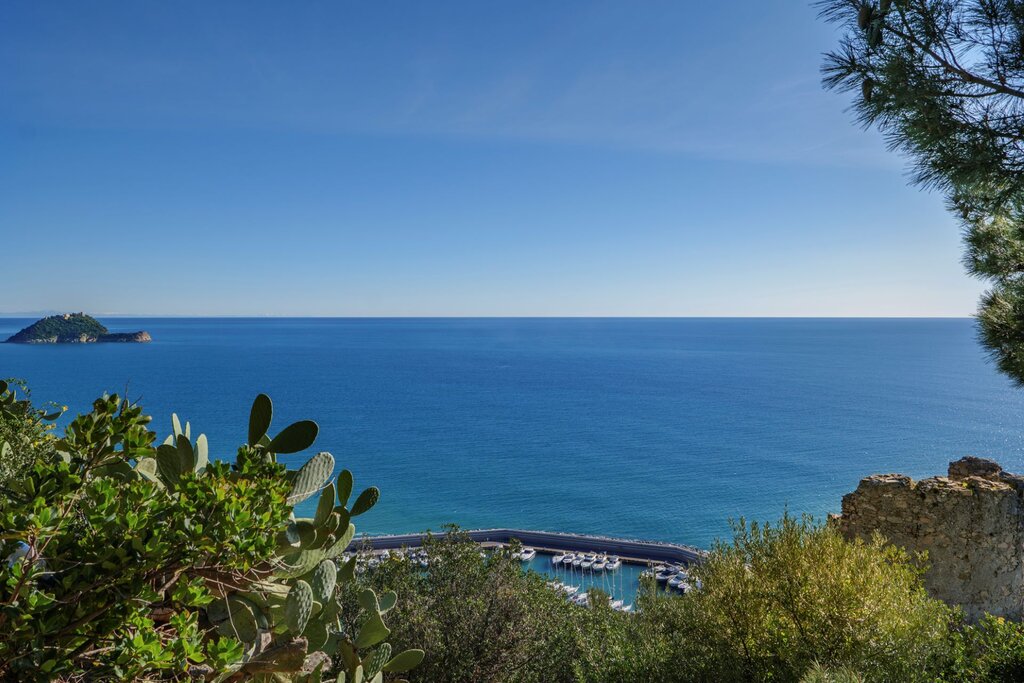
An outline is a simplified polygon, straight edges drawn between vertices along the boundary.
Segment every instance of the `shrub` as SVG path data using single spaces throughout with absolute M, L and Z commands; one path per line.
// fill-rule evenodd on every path
M 733 543 L 716 545 L 703 565 L 695 571 L 703 586 L 681 599 L 666 599 L 649 593 L 641 602 L 644 618 L 655 621 L 657 630 L 673 634 L 672 657 L 663 676 L 668 680 L 746 680 L 797 681 L 815 665 L 828 669 L 846 667 L 870 680 L 934 680 L 927 673 L 940 661 L 953 612 L 942 603 L 926 596 L 919 571 L 905 553 L 878 540 L 848 542 L 832 527 L 815 525 L 809 518 L 795 519 L 787 514 L 776 524 L 736 524 Z
M 1000 683 L 1008 681 L 1024 681 L 1024 625 L 988 615 L 975 625 L 968 625 L 951 632 L 948 667 L 942 679 L 948 681 L 973 681 L 979 683 Z
M 579 648 L 578 633 L 586 627 L 582 621 L 585 611 L 570 604 L 545 585 L 544 577 L 523 573 L 520 562 L 503 554 L 481 559 L 479 547 L 453 528 L 446 537 L 434 537 L 425 542 L 430 564 L 429 572 L 405 558 L 394 557 L 361 578 L 364 585 L 381 590 L 396 590 L 406 597 L 390 616 L 393 627 L 391 638 L 400 647 L 416 643 L 430 654 L 413 675 L 412 680 L 456 682 L 485 681 L 489 683 L 576 680 L 571 671 L 585 659 Z
M 249 441 L 238 449 L 233 463 L 209 459 L 204 435 L 192 440 L 189 427 L 173 419 L 173 433 L 159 446 L 139 405 L 108 395 L 94 402 L 92 412 L 73 419 L 60 440 L 47 436 L 48 446 L 20 459 L 32 466 L 12 476 L 0 501 L 0 580 L 0 677 L 4 680 L 231 680 L 320 681 L 325 672 L 346 673 L 349 681 L 381 681 L 385 673 L 414 667 L 423 654 L 415 650 L 392 657 L 382 616 L 398 597 L 364 591 L 350 618 L 356 622 L 343 630 L 336 587 L 352 580 L 354 563 L 335 562 L 356 531 L 349 519 L 373 507 L 379 495 L 375 488 L 366 489 L 347 508 L 353 477 L 345 470 L 330 484 L 334 461 L 328 453 L 318 453 L 298 471 L 287 471 L 275 455 L 303 451 L 316 440 L 317 426 L 307 421 L 288 426 L 273 438 L 266 434 L 273 414 L 270 399 L 260 394 L 250 414 Z M 39 434 L 36 421 L 23 419 L 5 450 L 18 453 Z M 29 415 L 25 404 L 0 399 L 0 412 L 8 421 Z M 316 517 L 295 520 L 293 505 L 317 494 Z
M 53 457 L 52 421 L 61 414 L 62 410 L 56 410 L 48 414 L 47 411 L 34 409 L 30 401 L 30 393 L 23 383 L 12 380 L 0 381 L 0 404 L 4 405 L 0 412 L 0 491 L 15 476 L 25 472 L 39 459 L 47 459 Z M 22 390 L 25 398 L 19 398 L 13 384 Z

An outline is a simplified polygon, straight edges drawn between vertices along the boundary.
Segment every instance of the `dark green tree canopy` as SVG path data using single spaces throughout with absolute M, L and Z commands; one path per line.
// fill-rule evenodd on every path
M 992 281 L 993 287 L 982 299 L 979 315 L 982 342 L 990 349 L 1001 370 L 1024 385 L 1024 3 L 1011 0 L 823 0 L 818 5 L 824 18 L 844 29 L 838 48 L 825 57 L 824 80 L 826 88 L 855 93 L 853 108 L 861 124 L 882 130 L 891 148 L 909 156 L 915 183 L 942 191 L 964 227 L 966 247 L 965 264 L 973 275 Z

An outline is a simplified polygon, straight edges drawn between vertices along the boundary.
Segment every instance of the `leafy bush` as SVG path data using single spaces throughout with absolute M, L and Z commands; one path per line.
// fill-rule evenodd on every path
M 159 447 L 140 406 L 114 396 L 104 396 L 68 425 L 64 437 L 25 457 L 21 450 L 40 433 L 27 405 L 9 400 L 6 391 L 0 401 L 0 414 L 24 428 L 4 447 L 32 466 L 12 476 L 0 501 L 0 570 L 0 678 L 6 680 L 158 680 L 163 679 L 317 681 L 329 670 L 349 681 L 383 681 L 384 672 L 407 670 L 417 664 L 423 653 L 415 650 L 392 657 L 382 616 L 398 598 L 364 591 L 352 616 L 358 623 L 343 630 L 337 587 L 352 580 L 354 563 L 335 562 L 355 534 L 350 519 L 374 506 L 380 494 L 373 487 L 362 492 L 348 508 L 353 478 L 346 470 L 329 484 L 335 462 L 329 453 L 318 453 L 298 471 L 287 471 L 275 455 L 306 450 L 317 437 L 315 422 L 298 422 L 269 438 L 272 408 L 268 397 L 258 396 L 250 415 L 249 442 L 238 449 L 233 464 L 209 458 L 205 436 L 195 438 L 174 417 L 174 431 Z M 293 505 L 313 495 L 319 495 L 315 518 L 294 519 Z
M 660 681 L 762 681 L 837 680 L 895 681 L 934 680 L 945 663 L 953 611 L 924 594 L 918 570 L 903 553 L 879 543 L 849 543 L 832 529 L 787 516 L 775 525 L 738 525 L 734 542 L 717 546 L 697 573 L 703 588 L 683 596 L 668 596 L 649 584 L 640 596 L 638 614 L 623 614 L 601 606 L 589 610 L 573 605 L 545 585 L 545 577 L 522 572 L 519 562 L 499 554 L 483 560 L 476 545 L 459 532 L 428 541 L 429 571 L 403 559 L 392 559 L 359 580 L 378 589 L 393 588 L 408 598 L 394 613 L 392 639 L 401 644 L 423 643 L 430 653 L 414 680 L 450 683 L 468 681 Z
M 660 630 L 674 634 L 671 668 L 693 670 L 696 680 L 738 681 L 743 680 L 796 681 L 815 666 L 846 667 L 870 680 L 889 681 L 935 680 L 928 673 L 941 659 L 953 612 L 942 603 L 926 596 L 918 570 L 905 553 L 876 539 L 871 542 L 848 542 L 832 527 L 815 525 L 809 518 L 795 519 L 787 514 L 776 524 L 736 524 L 733 543 L 717 545 L 696 572 L 703 586 L 682 599 L 664 599 L 650 594 L 642 603 L 643 615 L 657 623 Z
M 999 683 L 1009 681 L 1024 681 L 1024 625 L 988 615 L 975 625 L 968 625 L 953 632 L 950 639 L 948 667 L 942 679 L 948 681 L 973 681 L 979 683 Z
M 417 563 L 395 556 L 361 578 L 362 584 L 381 590 L 395 590 L 407 597 L 391 616 L 393 624 L 392 640 L 401 646 L 421 646 L 429 653 L 412 680 L 457 682 L 486 681 L 490 683 L 573 680 L 572 671 L 582 660 L 576 636 L 583 613 L 545 586 L 542 576 L 523 573 L 520 562 L 503 554 L 483 560 L 477 545 L 453 529 L 447 537 L 427 540 L 430 569 L 424 572 Z
M 12 477 L 24 472 L 34 464 L 36 460 L 51 458 L 53 454 L 53 440 L 50 436 L 52 421 L 58 417 L 62 411 L 56 410 L 48 414 L 47 411 L 34 409 L 30 401 L 30 394 L 25 385 L 14 380 L 0 381 L 0 404 L 4 405 L 0 413 L 0 491 Z M 12 383 L 22 390 L 25 398 L 20 398 Z

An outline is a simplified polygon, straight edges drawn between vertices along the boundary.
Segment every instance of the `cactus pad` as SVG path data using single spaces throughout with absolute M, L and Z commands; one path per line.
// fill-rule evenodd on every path
M 300 468 L 295 474 L 292 489 L 287 502 L 293 505 L 308 498 L 320 490 L 331 476 L 334 468 L 334 458 L 329 452 L 320 452 L 315 455 Z
M 312 611 L 313 595 L 312 589 L 308 583 L 300 579 L 295 582 L 288 594 L 285 605 L 285 623 L 293 634 L 300 635 L 305 629 Z

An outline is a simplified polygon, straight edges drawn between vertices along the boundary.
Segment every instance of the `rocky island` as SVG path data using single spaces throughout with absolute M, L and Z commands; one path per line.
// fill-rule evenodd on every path
M 153 340 L 147 331 L 124 333 L 111 333 L 108 328 L 91 316 L 81 313 L 67 313 L 43 318 L 8 338 L 7 343 L 41 344 L 46 343 L 103 343 L 107 342 L 138 343 L 148 342 Z

